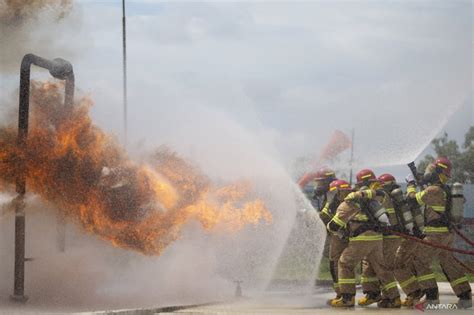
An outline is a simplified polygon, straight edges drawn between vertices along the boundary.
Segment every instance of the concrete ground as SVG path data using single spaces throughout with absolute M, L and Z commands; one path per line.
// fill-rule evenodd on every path
M 306 294 L 290 293 L 283 291 L 266 293 L 258 297 L 245 297 L 245 290 L 244 297 L 234 301 L 185 307 L 181 306 L 171 307 L 162 307 L 137 309 L 115 310 L 108 310 L 89 312 L 69 310 L 65 311 L 53 310 L 49 311 L 43 310 L 36 310 L 26 305 L 17 305 L 11 304 L 6 308 L 0 304 L 0 315 L 52 315 L 63 314 L 86 315 L 186 315 L 267 315 L 271 314 L 280 315 L 332 314 L 346 314 L 351 311 L 360 314 L 372 313 L 377 314 L 415 314 L 422 311 L 414 309 L 406 309 L 382 310 L 374 306 L 364 308 L 360 307 L 356 307 L 353 309 L 334 309 L 326 305 L 326 300 L 333 297 L 335 295 L 329 287 L 320 287 L 311 294 Z M 439 283 L 440 291 L 440 302 L 445 304 L 448 303 L 455 303 L 457 299 L 452 292 L 448 283 Z M 473 310 L 443 309 L 445 310 L 426 310 L 426 312 L 432 312 L 436 314 L 446 314 L 454 312 L 457 314 L 474 314 Z
M 326 305 L 326 300 L 333 297 L 335 295 L 328 289 L 321 288 L 312 295 L 269 294 L 258 299 L 243 298 L 242 300 L 230 303 L 191 308 L 174 312 L 175 313 L 163 312 L 157 314 L 164 315 L 174 314 L 185 315 L 270 315 L 268 314 L 283 315 L 324 314 L 347 314 L 348 312 L 360 314 L 370 313 L 374 314 L 415 314 L 422 311 L 418 310 L 405 308 L 392 310 L 381 310 L 374 305 L 370 307 L 356 307 L 353 309 L 335 309 Z M 453 303 L 457 302 L 457 298 L 452 292 L 448 283 L 440 283 L 440 303 Z M 437 314 L 446 314 L 454 312 L 457 314 L 474 314 L 473 310 L 451 310 L 426 310 L 426 312 L 433 312 Z

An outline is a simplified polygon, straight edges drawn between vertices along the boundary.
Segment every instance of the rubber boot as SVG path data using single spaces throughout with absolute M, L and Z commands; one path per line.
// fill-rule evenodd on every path
M 399 296 L 392 299 L 383 299 L 377 303 L 377 306 L 380 308 L 400 308 L 401 306 L 401 301 Z
M 412 308 L 419 302 L 422 296 L 423 295 L 421 290 L 417 290 L 407 295 L 406 299 L 401 302 L 401 305 L 405 307 Z
M 363 306 L 368 306 L 374 303 L 376 303 L 380 301 L 381 300 L 381 296 L 380 292 L 372 291 L 374 292 L 366 292 L 365 291 L 366 295 L 358 300 L 358 305 Z
M 428 305 L 434 305 L 439 304 L 439 293 L 438 288 L 433 288 L 429 289 L 426 289 L 424 292 L 426 295 L 425 299 L 419 302 L 422 303 L 425 308 Z
M 343 308 L 354 307 L 355 305 L 355 296 L 354 294 L 346 293 L 342 293 L 340 298 L 332 302 L 331 301 L 331 306 L 334 307 Z
M 337 294 L 336 297 L 331 299 L 327 300 L 327 305 L 332 305 L 332 302 L 337 300 L 341 298 L 341 295 L 339 294 Z
M 472 292 L 470 291 L 466 291 L 458 296 L 459 298 L 458 302 L 457 304 L 458 308 L 463 309 L 472 308 Z

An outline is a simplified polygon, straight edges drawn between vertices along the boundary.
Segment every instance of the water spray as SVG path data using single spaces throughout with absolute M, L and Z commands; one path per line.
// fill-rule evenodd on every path
M 66 60 L 59 58 L 53 60 L 49 60 L 32 54 L 28 54 L 23 57 L 21 65 L 20 74 L 19 111 L 18 130 L 17 145 L 24 153 L 27 143 L 29 112 L 30 78 L 31 65 L 35 65 L 49 70 L 50 74 L 55 78 L 65 81 L 65 94 L 64 105 L 69 107 L 72 106 L 74 98 L 74 75 L 72 65 Z M 11 297 L 13 301 L 26 302 L 28 297 L 24 295 L 25 265 L 25 229 L 25 214 L 24 210 L 25 206 L 24 202 L 15 202 L 15 253 L 14 276 L 14 291 Z M 19 169 L 16 180 L 16 191 L 18 194 L 17 200 L 23 201 L 26 191 L 26 160 L 24 156 L 18 156 Z

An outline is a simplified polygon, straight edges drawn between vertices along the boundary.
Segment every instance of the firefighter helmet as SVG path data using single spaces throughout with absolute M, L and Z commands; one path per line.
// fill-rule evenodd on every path
M 336 179 L 335 173 L 332 169 L 326 168 L 321 168 L 321 169 L 317 171 L 315 176 L 314 180 L 318 181 L 322 181 L 326 180 L 328 181 L 332 181 Z
M 383 185 L 388 185 L 397 183 L 396 182 L 396 180 L 394 176 L 390 174 L 386 173 L 379 176 L 378 179 Z
M 451 173 L 452 165 L 449 159 L 445 157 L 439 157 L 434 161 L 433 165 L 434 164 L 438 173 L 443 174 L 449 177 L 451 176 Z
M 326 193 L 327 193 L 329 189 L 329 185 L 332 181 L 336 179 L 335 176 L 335 172 L 332 170 L 328 168 L 321 168 L 320 170 L 315 173 L 314 182 L 315 180 L 315 191 L 314 189 L 315 196 L 321 196 Z
M 351 186 L 350 185 L 347 181 L 343 180 L 335 180 L 331 182 L 329 186 L 329 191 L 333 191 L 352 190 Z
M 377 179 L 373 171 L 369 169 L 363 169 L 356 174 L 357 184 L 360 185 L 367 185 L 367 184 L 372 182 L 377 181 Z
M 451 178 L 451 173 L 452 165 L 448 158 L 442 157 L 438 157 L 434 162 L 430 164 L 426 167 L 425 172 L 423 176 L 423 180 L 427 183 L 440 183 L 444 184 L 449 181 L 450 176 Z

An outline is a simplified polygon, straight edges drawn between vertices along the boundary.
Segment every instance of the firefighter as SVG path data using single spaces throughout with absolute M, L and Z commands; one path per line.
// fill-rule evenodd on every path
M 331 169 L 324 167 L 317 171 L 314 175 L 313 179 L 315 184 L 313 200 L 313 205 L 316 205 L 317 210 L 320 212 L 320 217 L 325 223 L 327 213 L 324 209 L 328 203 L 328 196 L 329 186 L 332 181 L 336 180 L 335 172 Z
M 378 302 L 378 306 L 384 308 L 400 308 L 400 299 L 396 282 L 391 272 L 387 270 L 384 265 L 383 252 L 383 235 L 379 230 L 381 226 L 388 226 L 390 223 L 385 210 L 375 198 L 378 196 L 384 196 L 384 192 L 380 190 L 375 190 L 367 188 L 349 194 L 339 206 L 332 220 L 328 223 L 327 227 L 330 232 L 340 236 L 345 235 L 349 235 L 349 243 L 347 248 L 345 248 L 338 262 L 338 281 L 341 294 L 341 298 L 332 301 L 331 306 L 336 307 L 353 307 L 355 303 L 356 286 L 355 281 L 355 268 L 358 263 L 364 259 L 370 263 L 375 271 L 376 277 L 380 280 L 382 287 L 382 299 Z
M 367 169 L 361 171 L 356 175 L 357 181 L 357 185 L 361 187 L 368 187 L 372 189 L 378 189 L 382 188 L 382 190 L 376 198 L 386 210 L 390 225 L 391 230 L 401 231 L 401 222 L 399 213 L 395 209 L 392 199 L 390 195 L 391 191 L 398 187 L 395 178 L 389 174 L 383 174 L 377 179 L 373 171 Z M 361 284 L 365 296 L 358 300 L 358 304 L 362 306 L 367 306 L 380 301 L 381 299 L 380 284 L 373 267 L 367 260 L 363 260 L 362 265 Z M 393 272 L 395 268 L 394 264 L 396 252 L 401 242 L 401 237 L 385 232 L 383 234 L 383 253 L 386 269 Z
M 334 215 L 338 205 L 342 202 L 343 198 L 340 198 L 344 193 L 346 187 L 330 186 L 333 182 L 337 181 L 334 171 L 328 168 L 323 168 L 316 172 L 314 177 L 315 185 L 313 204 L 319 205 L 318 208 L 320 218 L 326 227 L 327 225 Z M 337 263 L 342 252 L 348 243 L 347 239 L 341 239 L 330 234 L 328 235 L 329 243 L 329 263 L 330 271 L 333 282 L 333 286 L 336 294 L 335 298 L 328 301 L 328 304 L 333 300 L 340 298 L 339 288 L 337 278 Z
M 451 175 L 451 163 L 447 158 L 441 157 L 428 166 L 423 177 L 423 181 L 427 187 L 417 193 L 415 180 L 413 176 L 408 177 L 409 184 L 407 190 L 407 197 L 410 202 L 424 206 L 425 227 L 424 228 L 425 241 L 450 246 L 453 244 L 455 235 L 450 229 L 450 199 L 451 189 L 446 185 Z M 443 270 L 455 293 L 459 297 L 458 307 L 463 308 L 468 308 L 472 307 L 472 295 L 470 285 L 461 265 L 456 261 L 451 253 L 437 248 L 422 245 L 414 260 L 414 265 L 417 276 L 418 283 L 426 296 L 425 304 L 439 304 L 439 294 L 435 276 L 430 267 L 433 260 L 438 258 Z
M 418 242 L 407 239 L 402 239 L 399 247 L 396 252 L 394 262 L 394 273 L 395 277 L 399 283 L 401 288 L 406 295 L 406 299 L 401 302 L 403 307 L 414 307 L 416 303 L 420 300 L 423 294 L 414 271 L 414 260 L 418 252 L 421 248 Z M 401 188 L 398 187 L 391 190 L 391 196 L 396 210 L 400 215 L 400 219 L 402 223 L 402 233 L 422 239 L 425 236 L 421 233 L 424 229 L 424 219 L 421 207 L 416 203 L 408 203 Z
M 328 194 L 331 200 L 327 202 L 321 213 L 321 218 L 326 226 L 335 214 L 337 208 L 352 190 L 352 189 L 349 183 L 343 180 L 333 180 L 329 186 L 329 190 Z M 343 250 L 347 247 L 348 243 L 347 237 L 341 237 L 330 233 L 328 234 L 329 240 L 329 263 L 331 276 L 333 280 L 334 289 L 336 293 L 336 297 L 328 301 L 328 305 L 341 297 L 339 288 L 337 270 L 338 262 Z

